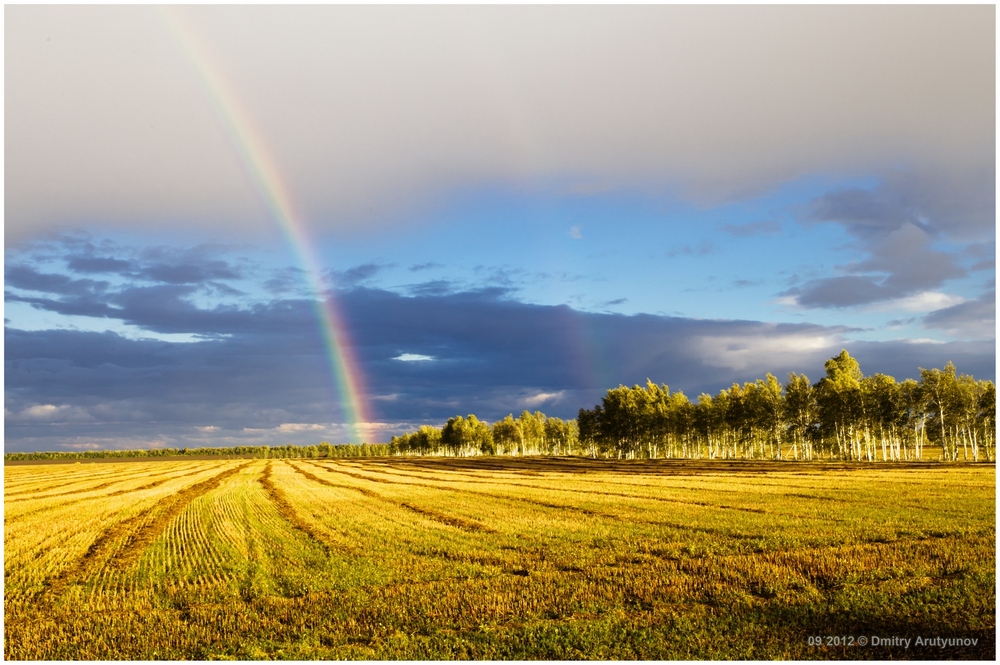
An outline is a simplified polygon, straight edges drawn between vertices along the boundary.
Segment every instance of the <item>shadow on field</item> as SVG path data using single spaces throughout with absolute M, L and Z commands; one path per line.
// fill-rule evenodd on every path
M 925 617 L 907 617 L 902 612 L 898 614 L 868 611 L 860 608 L 839 608 L 823 609 L 813 606 L 808 608 L 772 607 L 747 624 L 763 627 L 770 625 L 776 629 L 776 634 L 799 632 L 803 643 L 808 646 L 810 638 L 821 641 L 821 645 L 808 648 L 806 658 L 864 660 L 995 660 L 996 644 L 995 632 L 987 630 L 956 630 L 944 616 L 940 626 L 929 625 Z M 801 655 L 803 650 L 794 648 Z
M 385 465 L 402 468 L 408 467 L 426 470 L 485 471 L 537 475 L 548 473 L 577 474 L 598 473 L 637 473 L 666 476 L 683 476 L 717 474 L 765 475 L 775 473 L 805 475 L 821 474 L 832 471 L 893 470 L 944 468 L 942 464 L 934 462 L 881 462 L 873 463 L 809 461 L 709 460 L 615 460 L 572 457 L 431 457 L 353 458 L 345 461 L 373 466 Z

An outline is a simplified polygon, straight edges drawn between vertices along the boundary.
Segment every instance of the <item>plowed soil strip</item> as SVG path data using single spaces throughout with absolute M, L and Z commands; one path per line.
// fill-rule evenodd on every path
M 218 487 L 223 480 L 237 473 L 248 465 L 244 465 L 225 471 L 159 501 L 148 511 L 114 524 L 99 535 L 76 564 L 66 569 L 47 582 L 47 589 L 42 592 L 52 599 L 56 598 L 73 579 L 86 579 L 103 560 L 108 559 L 106 564 L 122 570 L 129 563 L 140 556 L 143 551 L 187 505 L 200 496 Z M 123 546 L 116 554 L 112 549 L 113 545 L 123 537 L 128 538 Z M 159 509 L 159 514 L 152 521 L 143 523 L 149 512 Z
M 434 520 L 463 530 L 490 533 L 495 531 L 479 522 L 441 513 L 402 502 L 395 501 L 367 489 L 338 484 L 318 477 L 290 463 L 290 465 L 295 471 L 315 482 L 340 489 L 348 489 L 357 491 L 367 496 L 414 512 Z M 332 473 L 337 473 L 342 471 L 321 467 Z M 354 477 L 366 478 L 347 472 L 341 472 Z M 432 487 L 432 486 L 413 483 L 416 485 Z

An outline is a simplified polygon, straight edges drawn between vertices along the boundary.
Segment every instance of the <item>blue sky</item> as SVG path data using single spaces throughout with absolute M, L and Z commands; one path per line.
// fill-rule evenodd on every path
M 383 8 L 182 8 L 166 19 L 153 8 L 6 8 L 7 84 L 5 265 L 5 436 L 9 450 L 345 441 L 351 435 L 329 370 L 300 257 L 269 213 L 237 150 L 209 106 L 175 34 L 180 29 L 227 79 L 229 100 L 244 110 L 300 215 L 299 222 L 354 340 L 375 439 L 468 412 L 489 420 L 527 408 L 570 418 L 610 387 L 653 379 L 695 396 L 770 373 L 821 375 L 823 361 L 847 347 L 866 370 L 908 377 L 949 360 L 981 379 L 995 376 L 995 212 L 993 32 L 981 27 L 994 8 Z M 812 37 L 805 45 L 785 28 L 791 21 Z M 863 39 L 871 29 L 882 30 L 884 45 Z M 682 40 L 696 24 L 704 40 Z M 839 48 L 856 34 L 856 54 Z

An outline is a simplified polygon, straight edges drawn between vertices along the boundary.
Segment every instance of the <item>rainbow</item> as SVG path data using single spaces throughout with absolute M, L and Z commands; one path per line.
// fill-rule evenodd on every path
M 254 186 L 282 231 L 305 271 L 314 297 L 312 301 L 326 351 L 331 375 L 341 398 L 342 414 L 353 433 L 355 443 L 367 441 L 369 412 L 363 400 L 363 375 L 353 354 L 349 334 L 332 295 L 324 282 L 318 259 L 311 249 L 300 215 L 296 213 L 288 190 L 273 159 L 265 147 L 265 143 L 246 112 L 203 46 L 196 41 L 193 30 L 185 24 L 180 12 L 170 6 L 160 6 L 159 11 L 196 70 L 200 84 Z

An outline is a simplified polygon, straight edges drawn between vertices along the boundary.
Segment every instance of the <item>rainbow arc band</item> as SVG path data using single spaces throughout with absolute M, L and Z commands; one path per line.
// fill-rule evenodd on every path
M 332 292 L 324 282 L 318 259 L 312 251 L 300 217 L 295 211 L 288 190 L 270 153 L 266 150 L 265 143 L 205 46 L 196 39 L 194 30 L 184 19 L 180 9 L 172 6 L 159 6 L 159 13 L 196 71 L 198 80 L 206 96 L 248 176 L 306 272 L 313 297 L 312 302 L 324 344 L 332 380 L 340 397 L 342 415 L 353 433 L 354 443 L 362 443 L 368 440 L 368 411 L 363 399 L 363 379 L 360 367 L 353 353 L 349 334 Z

